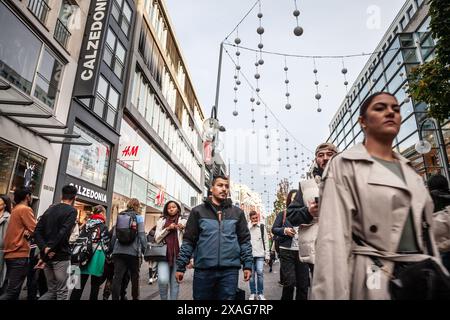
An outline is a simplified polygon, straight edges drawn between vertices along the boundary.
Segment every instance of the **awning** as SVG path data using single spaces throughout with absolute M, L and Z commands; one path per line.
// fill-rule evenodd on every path
M 0 116 L 4 116 L 44 139 L 50 143 L 61 144 L 86 145 L 92 144 L 79 135 L 68 132 L 68 127 L 55 118 L 52 113 L 47 110 L 37 102 L 11 85 L 0 76 Z

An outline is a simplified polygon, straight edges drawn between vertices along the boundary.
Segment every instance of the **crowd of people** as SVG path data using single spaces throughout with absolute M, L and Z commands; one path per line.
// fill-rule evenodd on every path
M 201 204 L 193 208 L 186 221 L 179 203 L 172 200 L 167 202 L 156 225 L 146 234 L 139 199 L 130 199 L 125 210 L 118 215 L 110 231 L 106 224 L 107 211 L 103 206 L 95 206 L 88 220 L 80 226 L 77 220 L 77 211 L 74 206 L 78 189 L 70 185 L 63 187 L 61 201 L 52 205 L 37 219 L 31 207 L 32 193 L 28 188 L 15 189 L 13 206 L 8 196 L 0 195 L 0 300 L 18 300 L 26 279 L 28 299 L 53 300 L 80 300 L 90 277 L 89 300 L 97 300 L 104 283 L 102 299 L 127 300 L 127 286 L 131 283 L 131 295 L 134 300 L 140 299 L 140 270 L 144 259 L 149 265 L 149 286 L 157 282 L 161 300 L 177 300 L 186 269 L 194 268 L 192 291 L 194 300 L 234 300 L 243 298 L 238 285 L 241 269 L 243 280 L 249 283 L 249 300 L 266 300 L 264 292 L 264 266 L 268 264 L 270 273 L 277 256 L 280 262 L 281 300 L 331 299 L 450 299 L 450 193 L 447 179 L 439 174 L 432 175 L 425 185 L 408 160 L 392 149 L 393 142 L 400 130 L 401 120 L 400 106 L 395 96 L 384 91 L 370 95 L 360 106 L 359 122 L 364 133 L 364 141 L 340 153 L 332 143 L 321 143 L 315 150 L 315 166 L 309 178 L 299 182 L 298 188 L 290 191 L 286 197 L 286 209 L 278 213 L 272 226 L 266 226 L 256 211 L 251 211 L 247 220 L 243 210 L 231 204 L 229 177 L 214 176 L 208 197 Z

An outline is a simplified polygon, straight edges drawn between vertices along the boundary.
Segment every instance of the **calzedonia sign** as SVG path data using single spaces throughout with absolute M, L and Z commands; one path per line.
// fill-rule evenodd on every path
M 81 48 L 76 80 L 75 83 L 74 93 L 73 95 L 77 97 L 93 97 L 95 94 L 97 75 L 101 61 L 103 44 L 107 28 L 106 28 L 108 19 L 110 3 L 111 0 L 92 0 L 91 3 L 84 34 L 83 43 Z
M 69 184 L 72 185 L 76 187 L 78 191 L 77 196 L 82 196 L 91 199 L 106 203 L 107 203 L 107 196 L 105 193 L 99 192 L 83 186 L 72 183 Z

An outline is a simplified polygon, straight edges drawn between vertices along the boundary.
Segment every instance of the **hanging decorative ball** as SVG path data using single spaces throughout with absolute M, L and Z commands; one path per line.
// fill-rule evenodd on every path
M 287 80 L 286 78 L 285 83 L 288 84 L 289 82 L 288 78 Z
M 255 99 L 254 97 L 251 97 L 250 100 L 252 103 L 256 100 Z
M 253 112 L 256 110 L 253 108 L 250 110 Z
M 240 51 L 236 51 L 235 55 L 236 53 L 236 56 L 240 56 Z
M 261 35 L 264 33 L 264 28 L 260 26 L 260 27 L 257 28 L 257 33 Z
M 316 99 L 319 100 L 321 99 L 321 94 L 319 93 L 318 92 L 315 96 Z
M 233 116 L 238 116 L 238 112 L 237 111 L 233 111 Z
M 287 138 L 285 138 L 285 141 L 288 142 L 290 140 Z
M 317 69 L 314 69 L 313 72 L 314 73 L 316 74 L 318 72 Z
M 237 103 L 239 101 L 236 99 L 234 99 L 234 103 Z
M 258 101 L 257 100 L 256 105 L 260 105 L 260 101 Z
M 346 97 L 348 100 L 350 97 L 350 95 L 347 94 Z
M 240 85 L 241 83 L 240 79 L 239 81 L 238 79 L 236 82 L 237 85 Z
M 236 67 L 236 70 L 240 70 L 241 68 L 238 64 Z
M 287 91 L 285 95 L 287 96 L 285 97 L 287 97 L 291 96 L 290 95 L 289 91 L 288 93 Z
M 303 156 L 304 154 L 302 151 L 301 155 Z
M 260 65 L 258 64 L 260 63 L 256 62 L 253 64 L 257 67 Z
M 299 173 L 297 170 L 296 172 L 297 176 Z
M 238 89 L 235 85 L 234 90 L 235 91 L 239 90 Z
M 288 165 L 287 163 L 287 167 L 290 167 L 289 163 Z M 286 158 L 289 159 L 289 157 Z
M 263 59 L 259 59 L 258 63 L 260 64 L 258 65 L 263 65 L 264 64 L 264 60 Z
M 234 41 L 236 45 L 239 45 L 241 43 L 241 39 L 238 37 L 236 37 Z
M 288 67 L 286 65 L 284 68 L 284 71 L 288 71 Z
M 257 73 L 254 75 L 255 79 L 259 79 L 260 78 L 260 74 Z
M 238 76 L 236 75 L 234 75 L 234 79 L 238 79 Z
M 294 34 L 297 36 L 301 36 L 303 33 L 303 28 L 299 26 L 298 26 L 294 28 Z
M 253 129 L 252 134 L 255 134 L 255 130 L 254 131 Z
M 287 103 L 285 106 L 286 109 L 289 110 L 290 110 L 292 106 L 290 105 L 292 104 Z
M 263 117 L 266 119 L 269 117 L 266 115 Z
M 296 154 L 295 153 L 294 158 L 298 158 L 298 155 Z
M 293 13 L 294 16 L 297 17 L 300 15 L 300 11 L 298 10 L 294 10 Z
M 263 15 L 260 11 L 257 15 L 258 18 L 262 18 L 263 16 Z
M 321 112 L 323 110 L 319 107 L 317 110 L 317 112 Z
M 259 49 L 261 49 L 265 46 L 261 43 L 259 43 L 258 46 Z
M 412 100 L 408 97 L 404 99 L 404 103 L 408 103 Z
M 265 135 L 265 138 L 268 139 L 269 139 L 269 135 Z
M 344 81 L 344 85 L 348 86 L 346 85 L 348 85 L 348 81 Z
M 289 151 L 289 148 L 287 146 L 286 151 Z
M 401 61 L 397 61 L 397 65 L 401 65 Z
M 281 161 L 283 159 L 279 158 L 278 157 L 278 161 Z
M 349 71 L 345 68 L 344 68 L 340 71 L 344 74 L 345 74 Z
M 315 83 L 315 85 L 318 85 L 319 83 L 320 82 L 316 80 Z
M 256 88 L 255 91 L 259 93 L 260 92 L 260 88 Z
M 268 125 L 265 125 L 265 128 L 268 128 Z
M 266 149 L 269 149 L 269 145 L 266 145 Z
M 255 119 L 252 119 L 252 123 L 255 123 Z

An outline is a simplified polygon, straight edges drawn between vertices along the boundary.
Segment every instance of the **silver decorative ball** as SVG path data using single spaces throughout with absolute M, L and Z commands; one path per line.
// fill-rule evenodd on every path
M 260 11 L 257 15 L 258 18 L 262 18 L 263 16 L 263 15 Z
M 279 158 L 278 157 L 278 161 L 281 161 L 283 159 Z
M 345 68 L 344 68 L 340 71 L 344 74 L 345 74 L 349 71 Z
M 236 82 L 237 85 L 240 85 L 241 83 L 240 79 L 239 81 L 238 79 Z
M 265 135 L 265 138 L 268 139 L 269 139 L 269 135 Z
M 287 80 L 286 78 L 285 83 L 288 84 L 289 82 L 288 78 Z
M 236 53 L 236 56 L 240 56 L 240 51 L 236 51 L 235 55 Z
M 254 96 L 253 98 L 252 96 L 250 99 L 251 102 L 254 102 L 255 100 Z
M 287 97 L 291 96 L 290 95 L 289 91 L 288 93 L 287 91 L 285 95 L 287 96 L 285 97 Z
M 253 112 L 256 110 L 253 108 L 250 110 Z
M 298 10 L 294 10 L 293 13 L 294 16 L 297 17 L 300 15 L 300 11 Z
M 239 89 L 236 87 L 234 87 L 234 90 L 237 91 Z
M 344 85 L 348 85 L 348 81 L 344 81 Z
M 285 138 L 285 141 L 288 142 L 290 140 L 287 138 Z
M 260 105 L 261 104 L 259 100 L 258 102 L 257 100 L 256 105 Z
M 317 110 L 317 112 L 321 112 L 323 110 L 319 107 Z
M 237 103 L 239 101 L 236 99 L 234 99 L 234 103 Z
M 314 73 L 316 74 L 318 72 L 317 69 L 314 69 L 313 72 Z
M 319 83 L 320 82 L 316 80 L 315 83 L 315 85 L 318 85 Z
M 298 26 L 294 28 L 294 34 L 297 36 L 301 36 L 303 33 L 303 28 L 299 26 Z
M 255 123 L 255 119 L 252 119 L 252 123 Z
M 294 158 L 298 158 L 298 157 L 297 153 L 295 156 L 294 154 Z
M 254 75 L 255 79 L 259 79 L 260 78 L 260 74 L 257 73 Z
M 234 79 L 238 79 L 238 76 L 236 75 L 234 75 Z
M 265 125 L 265 128 L 268 128 L 268 125 Z
M 266 149 L 269 149 L 269 146 L 267 144 Z
M 259 59 L 258 63 L 260 64 L 258 65 L 263 65 L 264 64 L 264 60 L 263 59 Z
M 288 67 L 286 67 L 288 66 L 284 67 L 284 71 L 288 71 Z
M 269 117 L 266 115 L 263 117 L 266 119 Z
M 291 104 L 287 103 L 285 106 L 286 110 L 290 110 L 292 108 Z
M 238 37 L 236 37 L 234 41 L 236 45 L 239 45 L 241 43 L 241 39 Z
M 255 91 L 259 93 L 260 92 L 260 88 L 256 88 Z
M 315 96 L 316 99 L 319 100 L 321 99 L 321 94 L 319 93 L 318 92 Z
M 238 112 L 237 111 L 233 111 L 233 116 L 238 116 Z
M 238 64 L 236 67 L 236 70 L 240 70 L 241 68 Z
M 258 46 L 259 49 L 261 49 L 265 46 L 261 43 L 259 43 Z
M 260 27 L 257 28 L 257 33 L 261 35 L 264 33 L 264 28 L 260 26 Z

